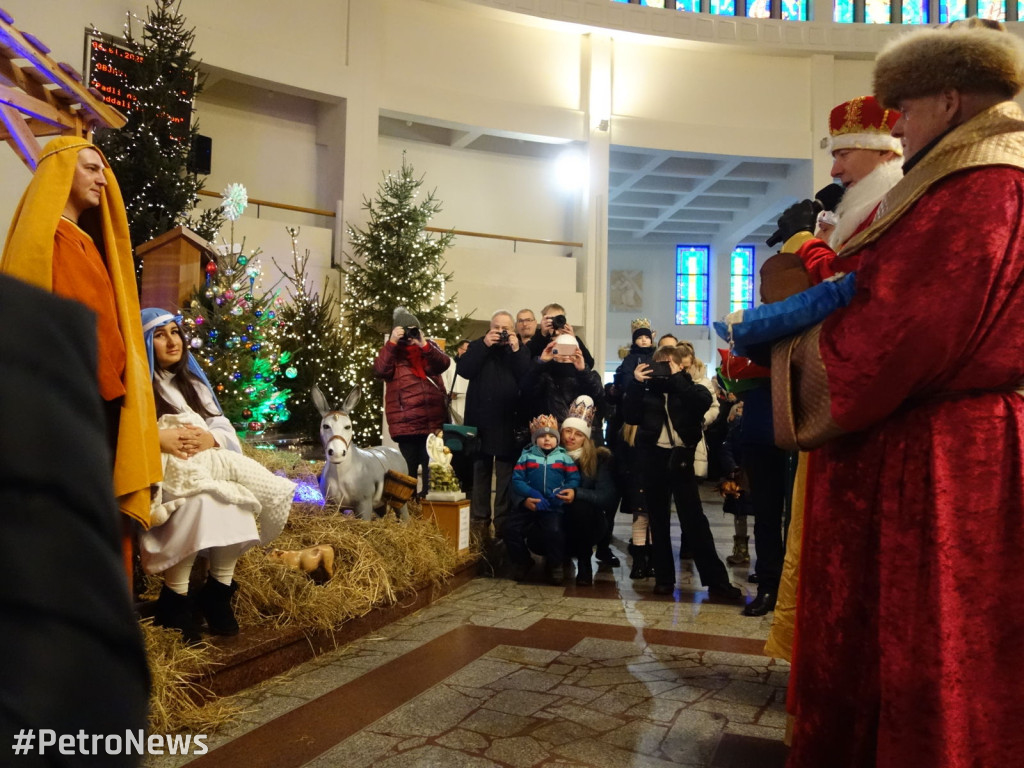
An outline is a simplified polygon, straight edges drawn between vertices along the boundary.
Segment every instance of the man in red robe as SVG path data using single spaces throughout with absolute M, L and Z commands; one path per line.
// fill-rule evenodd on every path
M 809 476 L 792 698 L 797 714 L 789 768 L 959 768 L 1018 764 L 1024 751 L 1024 673 L 1018 672 L 1024 651 L 1024 615 L 1015 609 L 1005 581 L 1024 561 L 1024 212 L 1024 113 L 1012 100 L 1024 87 L 1024 42 L 1000 30 L 963 25 L 949 30 L 921 30 L 898 39 L 878 54 L 874 90 L 882 106 L 901 110 L 892 134 L 904 143 L 905 176 L 884 199 L 874 223 L 847 243 L 839 255 L 860 258 L 853 300 L 803 336 L 775 345 L 772 370 L 777 436 L 785 446 L 819 446 L 820 470 Z

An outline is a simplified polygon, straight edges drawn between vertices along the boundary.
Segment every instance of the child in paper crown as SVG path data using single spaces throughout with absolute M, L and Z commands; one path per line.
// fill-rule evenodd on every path
M 567 452 L 559 446 L 558 422 L 552 415 L 541 415 L 530 421 L 530 428 L 532 444 L 524 450 L 514 468 L 512 480 L 514 492 L 526 502 L 533 500 L 533 511 L 560 511 L 564 501 L 556 495 L 560 490 L 579 487 L 580 480 L 578 468 Z
M 567 496 L 564 491 L 577 488 L 581 482 L 578 468 L 566 451 L 559 446 L 558 422 L 552 415 L 541 415 L 529 422 L 533 444 L 522 453 L 513 471 L 512 488 L 514 496 L 518 497 L 504 528 L 504 536 L 510 559 L 513 565 L 513 576 L 518 582 L 525 579 L 533 564 L 530 548 L 543 553 L 545 561 L 545 575 L 550 584 L 560 584 L 563 576 L 561 566 L 564 555 L 564 500 L 558 495 Z

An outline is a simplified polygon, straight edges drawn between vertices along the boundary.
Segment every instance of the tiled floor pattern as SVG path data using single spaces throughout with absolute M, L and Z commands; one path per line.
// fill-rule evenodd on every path
M 738 605 L 709 604 L 690 568 L 683 568 L 675 597 L 662 598 L 651 595 L 652 582 L 630 582 L 625 557 L 621 568 L 599 571 L 595 588 L 519 584 L 503 579 L 477 579 L 434 604 L 354 643 L 306 663 L 287 676 L 242 693 L 236 698 L 245 708 L 238 721 L 207 739 L 212 752 L 189 763 L 187 758 L 149 758 L 149 768 L 236 766 L 285 768 L 459 766 L 699 766 L 709 768 L 772 768 L 783 765 L 784 697 L 789 666 L 759 654 L 771 619 L 741 617 Z M 708 498 L 707 508 L 722 556 L 731 550 L 732 521 Z M 628 530 L 624 520 L 617 527 L 615 548 L 623 551 Z M 745 567 L 734 571 L 734 580 L 752 592 Z

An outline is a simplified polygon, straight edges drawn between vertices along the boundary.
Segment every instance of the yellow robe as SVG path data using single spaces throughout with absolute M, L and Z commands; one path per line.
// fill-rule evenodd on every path
M 126 351 L 123 380 L 125 392 L 120 414 L 118 440 L 114 460 L 113 486 L 120 510 L 148 529 L 151 487 L 161 480 L 161 461 L 152 388 L 142 331 L 129 232 L 123 201 L 115 178 L 105 162 L 104 172 L 107 182 L 97 211 L 103 251 L 113 293 L 117 323 Z M 75 137 L 59 137 L 46 146 L 36 171 L 15 212 L 0 262 L 0 271 L 48 291 L 54 291 L 53 264 L 55 234 L 70 193 L 79 151 L 86 148 L 98 149 L 86 140 Z

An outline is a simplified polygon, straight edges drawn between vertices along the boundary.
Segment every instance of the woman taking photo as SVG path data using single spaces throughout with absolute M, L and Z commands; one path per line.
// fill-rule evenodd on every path
M 164 479 L 151 511 L 152 527 L 140 535 L 141 562 L 146 573 L 163 573 L 164 585 L 157 601 L 154 624 L 178 630 L 189 644 L 200 639 L 196 610 L 205 618 L 210 633 L 234 636 L 240 631 L 231 606 L 233 569 L 242 552 L 257 544 L 267 544 L 281 532 L 290 511 L 295 485 L 242 454 L 241 445 L 230 422 L 223 414 L 205 374 L 187 349 L 188 341 L 174 316 L 162 309 L 143 309 L 142 314 L 143 333 L 149 357 L 159 430 Z M 200 553 L 209 559 L 209 577 L 193 599 L 188 590 L 192 565 Z
M 636 426 L 633 456 L 633 482 L 639 486 L 634 489 L 637 506 L 633 513 L 647 516 L 655 581 L 654 594 L 673 594 L 676 570 L 670 538 L 670 509 L 672 496 L 686 500 L 681 511 L 682 533 L 691 549 L 700 579 L 713 597 L 739 601 L 743 593 L 729 582 L 728 572 L 718 555 L 708 521 L 701 507 L 693 464 L 697 445 L 701 439 L 705 414 L 711 405 L 712 396 L 706 387 L 694 382 L 683 366 L 687 356 L 685 349 L 661 347 L 654 354 L 651 365 L 641 363 L 637 367 L 623 399 L 624 423 Z
M 617 499 L 611 452 L 605 448 L 597 448 L 590 437 L 595 410 L 593 399 L 583 394 L 570 405 L 568 417 L 563 421 L 560 432 L 561 444 L 577 464 L 581 480 L 579 488 L 563 490 L 559 495 L 565 502 L 565 518 L 567 549 L 569 556 L 577 559 L 576 584 L 582 586 L 593 585 L 592 555 L 595 544 L 602 539 L 607 527 L 606 511 Z

